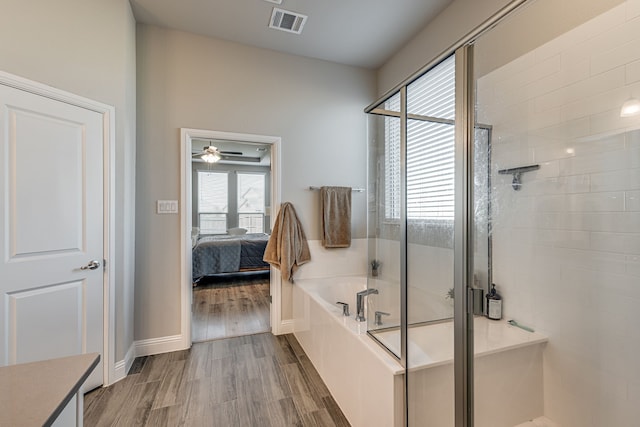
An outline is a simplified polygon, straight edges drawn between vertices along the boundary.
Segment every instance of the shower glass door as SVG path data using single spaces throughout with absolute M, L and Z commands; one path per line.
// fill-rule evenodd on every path
M 455 164 L 455 56 L 452 55 L 431 68 L 406 87 L 406 197 L 406 291 L 407 331 L 406 384 L 408 392 L 407 417 L 409 426 L 432 425 L 453 426 L 454 417 L 453 345 L 454 277 L 454 240 L 455 196 L 454 186 Z
M 475 281 L 486 291 L 494 283 L 497 294 L 484 299 L 484 315 L 474 317 L 474 423 L 475 427 L 636 426 L 640 415 L 640 371 L 637 367 L 637 355 L 640 350 L 640 286 L 640 108 L 640 1 L 532 0 L 473 42 L 476 127 L 488 130 L 486 135 L 476 135 L 473 158 L 474 182 L 472 243 Z
M 454 380 L 453 373 L 454 251 L 455 193 L 454 188 L 455 166 L 455 59 L 453 55 L 436 64 L 416 79 L 370 109 L 369 176 L 370 199 L 369 218 L 369 256 L 372 262 L 368 286 L 379 292 L 368 301 L 367 331 L 373 338 L 395 355 L 405 369 L 404 383 L 405 409 L 400 416 L 409 425 L 422 426 L 427 418 L 433 426 L 452 426 L 454 421 Z

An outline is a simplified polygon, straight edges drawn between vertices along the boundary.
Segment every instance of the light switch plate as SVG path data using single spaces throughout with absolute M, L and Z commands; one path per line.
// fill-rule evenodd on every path
M 178 214 L 178 200 L 157 200 L 157 214 Z

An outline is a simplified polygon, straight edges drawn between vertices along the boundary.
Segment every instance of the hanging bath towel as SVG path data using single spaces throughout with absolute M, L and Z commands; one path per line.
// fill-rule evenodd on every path
M 351 241 L 351 199 L 352 189 L 349 187 L 321 187 L 320 191 L 321 205 L 321 213 L 322 243 L 325 248 L 345 248 L 350 247 Z
M 265 249 L 263 260 L 277 268 L 281 271 L 282 278 L 293 283 L 293 274 L 296 269 L 311 259 L 308 245 L 304 231 L 298 219 L 293 205 L 288 202 L 284 202 L 281 206 L 276 218 L 274 227 Z

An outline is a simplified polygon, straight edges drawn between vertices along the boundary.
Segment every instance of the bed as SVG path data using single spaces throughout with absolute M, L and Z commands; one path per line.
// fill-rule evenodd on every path
M 269 234 L 259 233 L 239 235 L 228 235 L 200 236 L 194 245 L 192 251 L 192 275 L 194 283 L 206 276 L 242 272 L 265 270 L 269 270 L 269 264 L 263 261 L 264 251 L 269 238 Z

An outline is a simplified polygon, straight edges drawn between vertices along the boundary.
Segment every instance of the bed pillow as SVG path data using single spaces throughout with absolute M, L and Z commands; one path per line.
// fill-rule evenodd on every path
M 246 234 L 247 230 L 248 229 L 236 227 L 238 228 L 232 228 L 227 230 L 227 233 L 230 235 L 242 235 Z

